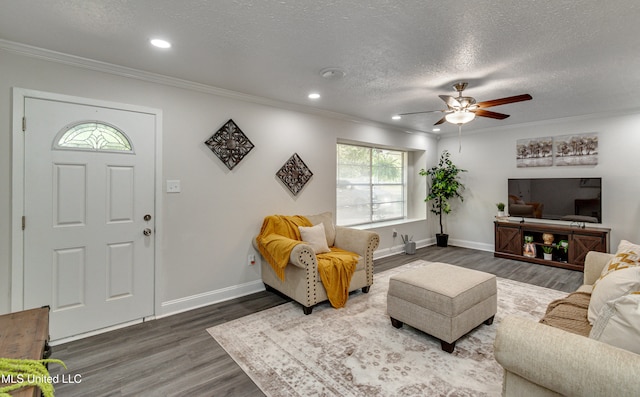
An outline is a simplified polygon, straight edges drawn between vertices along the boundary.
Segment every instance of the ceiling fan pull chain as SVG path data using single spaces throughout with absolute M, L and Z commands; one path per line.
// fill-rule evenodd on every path
M 461 153 L 461 125 L 458 125 L 459 129 L 459 153 Z

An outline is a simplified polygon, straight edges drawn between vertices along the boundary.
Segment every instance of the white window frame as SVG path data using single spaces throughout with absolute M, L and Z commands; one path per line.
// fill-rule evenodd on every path
M 344 142 L 338 142 L 336 146 L 336 224 L 343 226 L 365 226 L 369 225 L 373 226 L 387 222 L 402 221 L 407 219 L 407 213 L 409 205 L 408 198 L 408 173 L 407 175 L 409 153 L 406 149 L 388 148 L 372 145 L 360 144 Z M 342 188 L 340 178 L 340 159 L 338 153 L 338 147 L 341 145 L 369 149 L 369 183 L 364 183 L 360 182 L 353 185 L 366 186 L 369 188 L 369 214 L 368 221 L 355 223 L 347 223 L 340 220 L 339 216 L 338 199 L 339 189 Z M 402 214 L 396 217 L 390 218 L 375 219 L 375 211 L 380 203 L 374 201 L 373 192 L 375 186 L 389 186 L 389 184 L 377 183 L 373 182 L 373 154 L 375 150 L 382 150 L 400 153 L 402 154 L 402 167 L 401 171 L 402 177 L 401 187 L 402 193 Z M 388 202 L 391 203 L 397 203 L 398 201 Z

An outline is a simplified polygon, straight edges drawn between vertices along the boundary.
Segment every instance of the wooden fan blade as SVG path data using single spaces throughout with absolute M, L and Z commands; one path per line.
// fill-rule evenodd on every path
M 509 117 L 509 115 L 490 111 L 481 109 L 479 109 L 472 112 L 476 114 L 476 116 L 485 117 L 496 119 L 501 119 L 499 120 L 505 119 Z
M 399 116 L 410 115 L 418 114 L 431 113 L 440 112 L 444 112 L 444 110 L 433 110 L 429 111 L 424 111 L 416 112 L 402 113 L 398 114 Z
M 434 125 L 438 125 L 443 124 L 446 120 L 444 116 L 443 118 L 442 118 L 435 123 L 434 124 Z
M 445 95 L 439 95 L 440 98 L 446 103 L 449 108 L 461 108 L 462 106 L 459 101 L 455 98 L 451 96 Z
M 480 102 L 476 104 L 479 108 L 485 108 L 502 105 L 522 101 L 531 100 L 532 96 L 528 94 L 519 95 L 486 101 Z

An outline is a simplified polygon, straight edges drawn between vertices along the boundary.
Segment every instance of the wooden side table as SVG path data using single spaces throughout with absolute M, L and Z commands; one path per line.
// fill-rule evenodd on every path
M 0 357 L 6 358 L 23 359 L 37 359 L 48 358 L 50 355 L 50 348 L 48 344 L 49 338 L 49 307 L 42 307 L 44 308 L 33 309 L 12 313 L 0 316 Z M 39 389 L 36 387 L 27 387 L 11 392 L 11 395 L 15 397 L 24 397 L 39 396 Z

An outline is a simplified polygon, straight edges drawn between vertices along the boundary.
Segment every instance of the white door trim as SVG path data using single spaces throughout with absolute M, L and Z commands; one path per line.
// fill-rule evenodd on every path
M 11 312 L 24 310 L 24 237 L 22 227 L 22 217 L 24 213 L 25 138 L 22 130 L 24 110 L 24 105 L 26 98 L 33 98 L 83 104 L 99 107 L 104 107 L 150 114 L 155 117 L 155 218 L 154 275 L 154 313 L 160 313 L 161 292 L 159 288 L 163 285 L 159 269 L 161 269 L 163 232 L 162 203 L 162 111 L 158 109 L 65 95 L 13 87 L 12 92 L 12 205 L 11 230 Z

